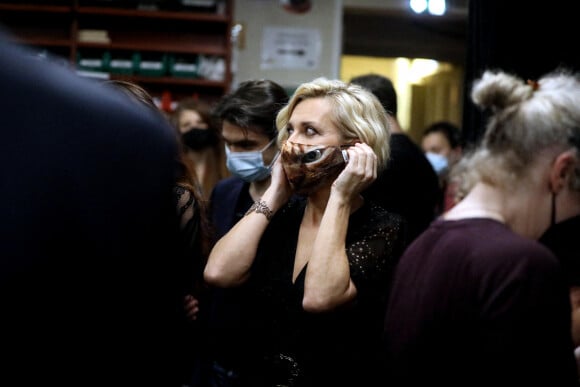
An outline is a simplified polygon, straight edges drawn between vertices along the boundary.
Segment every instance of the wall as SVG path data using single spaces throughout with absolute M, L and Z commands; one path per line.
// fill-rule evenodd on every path
M 355 76 L 370 73 L 375 73 L 388 77 L 393 83 L 397 92 L 397 98 L 398 108 L 397 117 L 402 129 L 408 133 L 414 141 L 420 142 L 422 130 L 432 122 L 440 120 L 448 120 L 461 127 L 463 80 L 463 72 L 461 68 L 448 63 L 440 63 L 435 73 L 418 79 L 412 69 L 412 61 L 408 58 L 384 58 L 343 55 L 341 59 L 341 68 L 340 79 L 348 81 Z
M 379 11 L 387 9 L 408 9 L 408 0 L 343 0 L 344 7 L 348 7 L 370 9 L 374 9 Z
M 236 87 L 239 82 L 250 79 L 263 78 L 271 79 L 281 84 L 291 92 L 301 83 L 311 80 L 319 76 L 341 79 L 347 81 L 356 75 L 373 72 L 388 76 L 394 82 L 398 95 L 398 118 L 403 129 L 408 132 L 415 141 L 419 139 L 423 128 L 433 120 L 446 119 L 457 124 L 461 124 L 461 107 L 462 73 L 461 66 L 453 66 L 450 73 L 426 79 L 423 83 L 411 83 L 409 79 L 410 58 L 400 58 L 372 56 L 343 55 L 343 9 L 355 8 L 381 13 L 387 10 L 399 12 L 407 12 L 408 0 L 312 0 L 312 8 L 305 14 L 291 14 L 281 6 L 280 0 L 235 0 L 234 23 L 240 23 L 243 27 L 243 32 L 234 51 L 234 77 L 232 88 Z M 272 26 L 311 29 L 319 30 L 322 45 L 319 65 L 316 69 L 308 70 L 278 69 L 260 69 L 264 28 Z M 370 33 L 373 40 L 386 40 L 373 29 Z
M 233 89 L 241 81 L 260 78 L 273 80 L 291 90 L 300 84 L 320 76 L 331 78 L 338 78 L 339 72 L 342 41 L 342 0 L 313 0 L 311 9 L 303 14 L 290 13 L 283 8 L 279 0 L 235 0 L 234 23 L 240 23 L 243 27 L 241 43 L 240 47 L 234 50 L 234 72 Z M 310 69 L 261 69 L 263 32 L 266 27 L 302 28 L 319 30 L 321 47 L 318 67 Z
M 418 144 L 421 140 L 423 130 L 429 125 L 434 122 L 442 120 L 449 121 L 462 129 L 463 93 L 463 69 L 451 66 L 444 66 L 443 70 L 435 75 L 424 78 L 420 83 L 412 85 L 410 93 L 412 109 L 412 113 L 409 117 L 409 122 L 408 133 Z
M 398 108 L 397 117 L 402 129 L 406 131 L 410 125 L 410 108 L 409 104 L 410 100 L 410 85 L 398 74 L 400 73 L 397 59 L 393 58 L 386 58 L 358 56 L 343 55 L 341 59 L 341 69 L 340 78 L 346 82 L 356 76 L 371 73 L 379 74 L 388 77 L 393 83 L 397 92 L 397 102 Z

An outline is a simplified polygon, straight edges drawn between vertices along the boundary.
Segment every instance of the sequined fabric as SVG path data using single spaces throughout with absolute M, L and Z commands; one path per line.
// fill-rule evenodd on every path
M 378 365 L 378 355 L 384 310 L 391 274 L 404 246 L 403 224 L 400 218 L 373 204 L 367 204 L 350 216 L 346 242 L 346 247 L 350 265 L 351 277 L 357 288 L 358 296 L 352 304 L 328 313 L 307 313 L 302 309 L 305 269 L 298 275 L 295 283 L 291 282 L 299 228 L 306 201 L 297 199 L 275 215 L 260 244 L 250 281 L 252 302 L 251 313 L 253 317 L 250 329 L 255 345 L 251 349 L 250 362 L 257 380 L 252 381 L 252 386 L 318 386 L 343 385 L 347 382 L 357 386 L 370 385 L 374 372 L 380 369 Z

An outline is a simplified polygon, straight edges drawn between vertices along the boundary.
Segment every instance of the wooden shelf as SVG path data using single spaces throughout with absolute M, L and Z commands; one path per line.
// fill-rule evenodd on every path
M 134 81 L 152 84 L 169 84 L 187 86 L 198 86 L 214 88 L 224 88 L 223 82 L 210 80 L 199 78 L 195 78 L 165 77 L 144 76 L 132 75 L 126 75 L 112 74 L 109 76 L 113 79 L 130 79 Z
M 60 5 L 53 5 L 31 4 L 22 4 L 20 3 L 16 4 L 8 3 L 0 4 L 0 11 L 18 11 L 33 12 L 56 13 L 71 13 L 73 8 L 72 6 Z
M 111 37 L 111 43 L 102 43 L 80 42 L 76 43 L 77 47 L 82 48 L 91 48 L 111 50 L 129 50 L 153 52 L 168 52 L 180 54 L 200 54 L 224 56 L 228 55 L 228 50 L 226 44 L 211 44 L 213 40 L 222 38 L 212 36 L 205 39 L 202 37 L 192 37 L 188 38 L 183 36 L 177 41 L 175 40 L 169 41 L 152 37 L 146 40 L 138 36 L 130 37 L 126 36 L 122 37 Z
M 88 2 L 80 0 L 47 0 L 15 1 L 0 4 L 0 23 L 11 31 L 16 41 L 40 49 L 45 49 L 59 55 L 66 57 L 73 66 L 77 66 L 77 61 L 81 54 L 100 55 L 107 53 L 113 56 L 128 52 L 134 52 L 151 56 L 162 55 L 191 58 L 202 56 L 223 60 L 225 71 L 222 81 L 191 77 L 185 78 L 170 76 L 170 72 L 156 76 L 130 75 L 110 75 L 110 77 L 128 79 L 141 84 L 154 94 L 164 92 L 175 92 L 176 96 L 194 94 L 201 96 L 206 95 L 214 99 L 229 91 L 232 78 L 231 71 L 231 35 L 233 4 L 234 0 L 217 0 L 221 5 L 214 7 L 220 11 L 213 12 L 186 10 L 146 10 L 134 8 L 94 5 L 95 1 Z M 96 30 L 107 38 L 95 38 L 93 42 L 85 37 L 79 42 L 79 33 L 88 30 Z
M 106 16 L 107 15 L 112 16 L 142 18 L 164 19 L 177 20 L 202 21 L 228 24 L 231 18 L 227 15 L 186 11 L 179 12 L 171 11 L 151 11 L 132 9 L 128 9 L 105 7 L 95 7 L 79 6 L 77 10 L 79 14 L 96 15 Z

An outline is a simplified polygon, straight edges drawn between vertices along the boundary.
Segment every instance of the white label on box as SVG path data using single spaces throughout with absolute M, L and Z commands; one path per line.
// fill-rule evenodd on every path
M 110 65 L 111 67 L 116 68 L 120 68 L 127 69 L 132 67 L 132 61 L 128 60 L 111 60 Z
M 144 61 L 146 62 L 141 62 L 140 67 L 141 69 L 152 70 L 158 70 L 162 69 L 162 63 L 160 62 L 148 62 Z
M 194 64 L 189 64 L 177 63 L 173 65 L 174 71 L 194 72 L 196 71 L 197 66 Z
M 102 60 L 100 59 L 82 59 L 78 62 L 81 66 L 92 67 L 98 67 L 102 66 Z

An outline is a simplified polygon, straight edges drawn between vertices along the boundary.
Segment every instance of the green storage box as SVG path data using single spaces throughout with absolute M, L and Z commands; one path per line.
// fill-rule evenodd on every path
M 167 75 L 167 54 L 153 53 L 136 53 L 137 71 L 138 75 L 153 76 L 162 76 Z
M 110 58 L 110 54 L 108 51 L 102 52 L 83 51 L 82 53 L 80 50 L 77 54 L 77 69 L 88 71 L 105 72 L 109 71 Z
M 109 72 L 112 74 L 118 74 L 131 75 L 137 72 L 139 60 L 137 54 L 133 52 L 112 52 L 109 65 Z
M 198 78 L 199 61 L 199 57 L 196 55 L 187 56 L 169 55 L 168 66 L 169 74 L 174 77 L 191 78 Z

